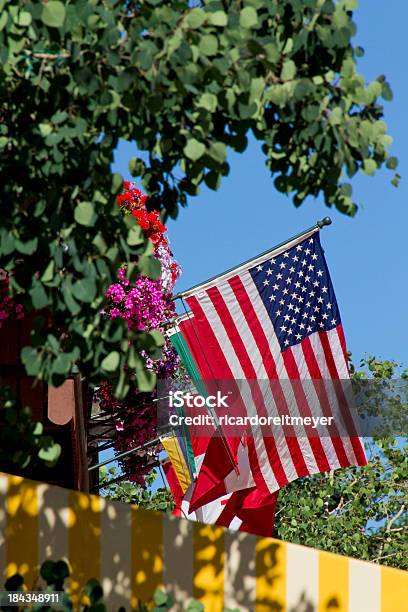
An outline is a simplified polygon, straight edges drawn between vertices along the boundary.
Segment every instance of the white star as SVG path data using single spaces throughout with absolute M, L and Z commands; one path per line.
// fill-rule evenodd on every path
M 317 280 L 313 282 L 313 286 L 318 287 L 319 286 L 319 282 Z
M 311 251 L 308 247 L 305 251 L 305 252 L 308 256 L 311 252 Z
M 270 265 L 271 265 L 275 264 L 275 260 L 276 261 L 273 257 L 270 261 Z
M 295 284 L 296 289 L 297 288 L 300 288 L 301 286 L 301 284 L 297 281 Z
M 316 316 L 315 318 L 313 314 L 310 318 L 310 319 L 312 322 L 316 321 Z
M 321 320 L 321 322 L 319 322 L 319 326 L 322 328 L 324 328 L 324 324 Z
M 323 294 L 324 293 L 327 293 L 328 289 L 325 285 L 322 289 Z
M 279 302 L 279 304 L 283 306 L 285 303 L 283 299 L 282 298 Z
M 297 315 L 300 311 L 299 307 L 297 305 L 294 310 Z
M 326 320 L 328 319 L 328 314 L 326 313 L 325 312 L 322 316 L 323 319 Z
M 314 267 L 314 266 L 310 264 L 308 267 L 309 272 L 310 271 L 313 271 Z
M 287 288 L 284 288 L 283 291 L 283 295 L 287 295 L 289 292 Z
M 320 312 L 320 308 L 316 306 L 314 308 L 314 312 Z
M 268 276 L 272 275 L 273 273 L 272 269 L 268 269 L 266 273 L 267 273 Z
M 289 257 L 289 253 L 287 252 L 285 252 L 284 255 L 285 258 L 288 258 Z
M 278 309 L 276 312 L 276 316 L 280 316 L 281 315 L 281 311 Z
M 301 264 L 303 265 L 301 266 L 306 266 L 307 265 L 307 261 L 306 260 L 302 260 Z
M 297 251 L 302 251 L 302 246 L 300 245 L 299 244 L 296 248 Z
M 303 303 L 304 299 L 302 296 L 301 297 L 300 295 L 298 299 L 299 303 Z
M 307 319 L 308 315 L 305 311 L 302 316 L 302 318 Z
M 332 326 L 333 325 L 336 325 L 336 319 L 333 318 L 331 321 Z
M 293 332 L 292 329 L 289 329 L 287 333 L 289 334 L 287 335 L 292 335 Z
M 284 317 L 285 322 L 286 321 L 289 321 L 290 319 L 290 315 L 286 314 Z
M 322 297 L 319 297 L 317 300 L 317 302 L 321 304 L 322 302 L 323 304 L 323 300 L 324 301 Z
M 289 272 L 293 274 L 295 272 L 295 268 L 292 266 L 289 270 Z
M 271 295 L 269 299 L 270 301 L 274 301 L 276 300 L 276 296 L 275 295 Z
M 275 283 L 273 286 L 273 288 L 275 291 L 279 289 L 279 285 Z
M 291 319 L 291 322 L 294 326 L 296 323 L 296 319 L 294 317 Z
M 317 254 L 313 254 L 312 256 L 312 260 L 317 260 L 318 258 Z
M 317 272 L 317 276 L 321 277 L 322 275 L 323 277 L 323 272 L 322 270 L 318 270 Z
M 287 327 L 284 325 L 283 325 L 280 327 L 281 331 L 286 331 Z
M 277 279 L 279 280 L 283 278 L 283 275 L 280 273 L 277 274 Z
M 283 262 L 281 262 L 279 266 L 281 269 L 282 269 L 286 268 L 286 264 Z
M 299 261 L 299 257 L 297 257 L 296 255 L 291 259 L 294 259 L 292 260 L 296 262 Z
M 286 339 L 284 343 L 286 346 L 289 345 L 289 340 Z
M 326 307 L 327 307 L 328 311 L 329 310 L 332 308 L 332 304 L 330 303 L 328 303 Z
M 302 286 L 301 289 L 302 293 L 306 292 L 307 290 L 306 286 Z
M 310 308 L 309 307 L 311 306 L 311 302 L 309 301 L 306 303 L 306 307 Z
M 302 338 L 303 337 L 299 334 L 296 334 L 296 340 L 301 340 Z
M 264 287 L 265 286 L 268 286 L 269 284 L 269 280 L 265 279 L 263 282 Z
M 309 243 L 313 244 L 314 240 L 314 238 L 310 238 L 309 241 Z
M 310 332 L 308 333 L 312 332 L 312 327 L 309 325 L 307 328 L 307 332 Z
M 288 307 L 289 310 L 293 310 L 294 308 L 293 304 L 290 303 Z
M 303 271 L 301 269 L 298 273 L 299 277 L 303 277 L 304 275 Z
M 297 293 L 293 292 L 291 295 L 293 299 L 297 299 Z
M 292 278 L 290 277 L 289 276 L 286 280 L 286 283 L 289 284 L 292 282 Z
M 310 297 L 314 297 L 315 296 L 315 292 L 313 291 L 312 290 L 309 294 Z
M 262 271 L 263 270 L 263 266 L 262 265 L 258 265 L 257 267 L 257 271 Z
M 303 330 L 305 328 L 305 324 L 302 322 L 301 324 L 300 322 L 299 328 Z

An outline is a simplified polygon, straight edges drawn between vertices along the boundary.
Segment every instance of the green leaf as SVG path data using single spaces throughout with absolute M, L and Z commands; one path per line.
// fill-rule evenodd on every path
M 205 153 L 205 145 L 194 138 L 190 138 L 187 143 L 183 150 L 185 155 L 191 160 L 196 161 Z
M 45 448 L 40 449 L 38 456 L 41 460 L 45 461 L 50 466 L 54 465 L 57 461 L 61 453 L 61 446 L 58 444 L 53 444 Z
M 50 0 L 45 4 L 43 4 L 41 18 L 44 24 L 50 27 L 60 28 L 64 23 L 66 14 L 66 10 L 64 4 L 57 0 Z
M 34 309 L 39 310 L 46 307 L 48 305 L 49 301 L 47 294 L 45 291 L 44 287 L 40 282 L 31 289 L 29 293 L 31 297 L 32 302 Z
M 96 293 L 96 286 L 95 282 L 91 279 L 84 278 L 74 283 L 72 287 L 72 293 L 74 297 L 83 302 L 90 303 L 95 299 Z
M 228 22 L 228 18 L 227 14 L 223 11 L 218 10 L 212 13 L 209 13 L 208 18 L 208 22 L 213 25 L 222 27 L 226 26 Z
M 130 174 L 135 177 L 141 176 L 143 174 L 145 167 L 143 160 L 133 157 L 135 158 L 131 158 L 128 165 Z
M 18 20 L 18 25 L 25 27 L 29 26 L 31 24 L 32 18 L 31 14 L 27 11 L 23 11 L 19 13 Z
M 161 270 L 161 266 L 160 261 L 155 258 L 151 256 L 142 255 L 138 261 L 138 267 L 140 271 L 143 275 L 148 277 L 152 279 L 156 279 L 160 278 Z
M 329 119 L 330 124 L 335 125 L 339 125 L 342 123 L 343 119 L 343 112 L 341 108 L 340 107 L 336 107 L 331 111 Z
M 154 601 L 157 606 L 163 606 L 169 602 L 169 595 L 167 594 L 163 591 L 159 589 L 157 589 L 154 593 L 153 597 Z
M 218 42 L 217 37 L 211 34 L 207 34 L 209 35 L 204 35 L 201 39 L 199 43 L 199 48 L 200 52 L 207 56 L 213 56 L 217 53 L 218 47 Z
M 363 172 L 368 175 L 371 176 L 375 173 L 377 169 L 377 165 L 375 161 L 372 159 L 365 159 L 363 163 Z
M 249 29 L 258 24 L 258 16 L 256 10 L 252 7 L 247 7 L 243 8 L 240 14 L 239 21 L 241 27 Z
M 144 236 L 142 228 L 138 225 L 133 225 L 130 229 L 128 233 L 127 239 L 127 243 L 131 246 L 136 246 L 140 244 L 143 244 L 144 240 Z
M 22 348 L 21 354 L 21 358 L 24 365 L 29 376 L 37 376 L 40 370 L 41 364 L 41 359 L 35 348 L 27 346 Z
M 136 370 L 136 376 L 138 388 L 140 392 L 149 392 L 153 390 L 155 386 L 156 382 L 156 376 L 154 372 L 143 369 Z
M 54 361 L 52 365 L 52 371 L 58 374 L 68 375 L 70 371 L 71 367 L 71 358 L 69 354 L 63 353 L 59 353 L 57 357 Z
M 37 248 L 38 244 L 38 238 L 34 237 L 36 238 L 31 239 L 24 242 L 18 239 L 15 240 L 15 246 L 17 250 L 21 253 L 28 255 L 32 255 Z
M 47 266 L 44 272 L 41 277 L 41 281 L 45 283 L 48 282 L 52 281 L 54 277 L 54 270 L 55 264 L 54 260 L 51 260 Z
M 0 32 L 3 30 L 6 25 L 7 24 L 9 15 L 8 15 L 7 11 L 4 11 L 0 13 Z
M 187 16 L 187 23 L 189 27 L 195 29 L 200 27 L 204 22 L 206 18 L 206 14 L 205 13 L 202 9 L 198 8 L 192 8 L 194 9 L 190 10 Z
M 387 159 L 386 166 L 389 169 L 396 169 L 398 165 L 398 159 L 395 157 L 390 157 Z
M 118 351 L 112 351 L 104 358 L 101 364 L 102 369 L 108 372 L 113 372 L 117 370 L 119 366 L 120 362 L 120 355 Z
M 387 82 L 384 82 L 382 86 L 382 94 L 381 94 L 384 100 L 388 101 L 392 101 L 393 99 L 393 94 L 391 88 Z
M 42 136 L 45 137 L 52 133 L 53 129 L 53 127 L 51 123 L 46 123 L 44 122 L 39 124 L 39 129 Z
M 96 216 L 94 206 L 91 202 L 84 201 L 86 202 L 80 202 L 76 207 L 74 213 L 74 217 L 77 222 L 78 223 L 85 226 L 92 226 L 96 220 Z
M 284 62 L 281 73 L 281 79 L 285 81 L 292 80 L 293 80 L 296 74 L 296 66 L 293 60 L 288 59 Z
M 204 92 L 198 101 L 197 106 L 204 108 L 210 112 L 214 112 L 217 107 L 217 103 L 218 103 L 217 97 L 213 94 L 208 92 Z
M 223 163 L 225 161 L 227 154 L 227 149 L 225 144 L 221 142 L 214 142 L 216 143 L 212 143 L 209 149 L 208 154 L 219 163 Z
M 159 347 L 163 346 L 165 339 L 162 333 L 158 330 L 151 330 L 148 335 L 153 339 L 155 344 Z

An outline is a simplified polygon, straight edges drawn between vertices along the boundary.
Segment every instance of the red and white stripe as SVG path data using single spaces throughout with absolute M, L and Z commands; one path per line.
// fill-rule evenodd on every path
M 208 368 L 207 377 L 223 380 L 240 379 L 243 385 L 241 397 L 247 415 L 275 416 L 279 414 L 326 416 L 338 417 L 341 407 L 348 406 L 340 385 L 329 382 L 349 378 L 343 331 L 340 325 L 328 332 L 316 332 L 298 344 L 282 351 L 270 318 L 249 271 L 244 267 L 184 295 L 194 317 L 194 327 L 204 351 Z M 272 437 L 269 426 L 253 426 L 248 441 L 249 456 L 255 483 L 266 486 L 271 493 L 297 478 L 341 467 L 366 464 L 366 458 L 362 444 L 357 435 L 338 435 L 333 429 L 325 437 L 317 437 L 306 427 L 302 436 L 286 435 L 283 429 Z M 304 235 L 296 241 L 251 263 L 251 267 L 295 245 L 308 236 Z M 286 381 L 281 384 L 257 385 L 255 380 Z M 244 380 L 251 381 L 246 388 Z

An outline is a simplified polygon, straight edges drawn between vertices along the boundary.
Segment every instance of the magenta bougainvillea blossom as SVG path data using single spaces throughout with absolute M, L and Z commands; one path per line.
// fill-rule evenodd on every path
M 165 235 L 166 227 L 162 224 L 156 211 L 150 212 L 146 210 L 146 196 L 132 184 L 124 182 L 124 192 L 117 199 L 123 213 L 132 215 L 147 237 L 154 245 L 154 256 L 161 262 L 161 277 L 155 281 L 140 274 L 131 283 L 126 276 L 127 270 L 125 265 L 117 271 L 118 280 L 107 289 L 106 296 L 107 303 L 102 313 L 112 319 L 121 318 L 125 321 L 129 329 L 140 331 L 164 330 L 165 326 L 174 316 L 175 312 L 172 297 L 175 283 L 180 273 L 180 267 L 174 259 Z M 103 383 L 97 391 L 95 398 L 104 412 L 109 414 L 114 424 L 114 449 L 118 452 L 136 448 L 157 437 L 157 416 L 155 399 L 156 393 L 140 393 L 137 388 L 132 388 L 125 400 L 120 401 L 115 398 L 110 383 Z M 134 453 L 120 461 L 121 467 L 129 479 L 144 486 L 144 477 L 158 462 L 157 457 L 162 445 L 158 444 Z M 158 378 L 170 378 L 179 369 L 180 359 L 170 341 L 166 341 L 162 350 L 161 359 L 152 360 L 143 350 L 140 355 L 145 361 L 147 369 L 155 372 Z
M 125 276 L 126 270 L 122 269 L 118 274 L 119 282 L 111 285 L 108 289 L 106 295 L 110 305 L 104 310 L 112 319 L 119 317 L 125 320 L 129 328 L 138 331 L 148 331 L 153 329 L 157 329 L 171 317 L 174 310 L 172 305 L 167 296 L 163 291 L 161 280 L 153 280 L 141 275 L 136 279 L 135 283 L 131 284 L 127 280 Z

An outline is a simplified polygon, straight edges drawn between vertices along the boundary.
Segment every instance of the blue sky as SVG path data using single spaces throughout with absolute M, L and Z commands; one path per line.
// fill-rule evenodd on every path
M 229 154 L 231 170 L 216 193 L 204 187 L 198 197 L 190 198 L 188 208 L 181 209 L 177 221 L 168 221 L 168 233 L 172 248 L 183 269 L 183 274 L 175 289 L 185 289 L 253 256 L 310 226 L 329 213 L 334 223 L 323 230 L 321 236 L 342 316 L 347 342 L 355 361 L 368 354 L 397 360 L 408 367 L 408 327 L 407 323 L 408 273 L 407 241 L 408 237 L 407 184 L 406 178 L 408 129 L 405 114 L 408 107 L 408 84 L 404 57 L 408 57 L 408 38 L 406 32 L 408 17 L 408 3 L 397 0 L 389 0 L 386 5 L 380 0 L 360 0 L 360 6 L 354 14 L 358 29 L 355 41 L 367 51 L 359 64 L 360 71 L 370 80 L 384 73 L 393 88 L 394 100 L 385 104 L 385 120 L 394 139 L 391 153 L 399 158 L 402 180 L 398 189 L 391 186 L 392 171 L 381 171 L 374 177 L 356 176 L 352 181 L 355 196 L 360 208 L 355 218 L 348 218 L 318 201 L 310 200 L 296 210 L 290 199 L 275 190 L 258 143 L 252 142 L 244 154 Z M 117 151 L 114 169 L 128 179 L 128 160 L 136 154 L 134 145 L 122 144 Z

